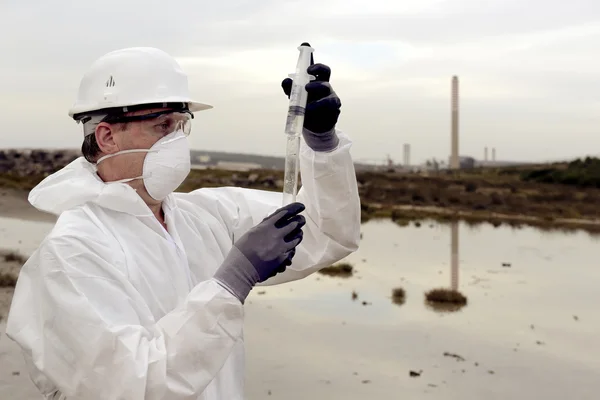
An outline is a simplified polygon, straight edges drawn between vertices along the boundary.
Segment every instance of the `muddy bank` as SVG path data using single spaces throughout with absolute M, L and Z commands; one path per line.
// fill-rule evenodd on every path
M 435 175 L 406 174 L 393 172 L 366 172 L 358 171 L 357 178 L 362 207 L 362 222 L 377 218 L 391 218 L 396 222 L 432 219 L 442 222 L 461 220 L 473 223 L 490 223 L 497 226 L 505 222 L 513 226 L 526 225 L 549 229 L 580 229 L 592 232 L 600 232 L 600 189 L 587 187 L 582 188 L 566 185 L 521 181 L 521 175 L 465 172 L 450 174 L 442 173 Z M 179 190 L 188 191 L 201 187 L 236 186 L 278 191 L 282 190 L 282 172 L 261 170 L 233 173 L 227 171 L 201 170 L 192 172 Z
M 412 221 L 431 217 L 439 221 L 458 220 L 476 222 L 519 224 L 549 228 L 569 228 L 600 232 L 600 187 L 590 185 L 594 164 L 581 162 L 552 168 L 540 166 L 528 170 L 516 168 L 428 172 L 424 173 L 406 173 L 391 171 L 357 171 L 357 178 L 361 200 L 363 222 L 378 217 Z M 13 190 L 3 196 L 19 200 L 26 199 L 26 193 L 47 175 L 61 168 L 77 156 L 76 152 L 62 151 L 38 151 L 19 153 L 14 151 L 0 152 L 0 190 Z M 204 187 L 234 186 L 273 191 L 282 191 L 283 172 L 276 170 L 256 170 L 241 172 L 207 169 L 203 170 L 193 170 L 178 190 L 185 192 Z M 3 205 L 0 191 L 0 213 L 7 216 L 13 213 L 28 213 L 27 207 L 20 208 L 5 198 Z
M 56 216 L 37 210 L 27 201 L 28 191 L 23 190 L 0 188 L 0 216 L 33 221 L 55 222 Z
M 442 223 L 449 223 L 455 221 L 462 221 L 472 226 L 488 224 L 497 228 L 503 225 L 518 229 L 528 225 L 544 231 L 556 231 L 571 232 L 581 230 L 594 235 L 600 234 L 600 219 L 592 217 L 578 218 L 563 218 L 545 217 L 516 214 L 504 214 L 487 211 L 478 211 L 458 210 L 450 208 L 443 208 L 432 206 L 417 206 L 409 205 L 383 206 L 379 204 L 362 204 L 362 222 L 364 223 L 372 219 L 390 219 L 401 226 L 405 226 L 412 222 L 419 226 L 427 221 L 432 220 Z

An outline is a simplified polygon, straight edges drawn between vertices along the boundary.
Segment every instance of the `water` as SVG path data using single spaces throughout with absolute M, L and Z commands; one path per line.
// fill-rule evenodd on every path
M 585 234 L 541 233 L 537 230 L 484 227 L 474 229 L 460 225 L 458 284 L 460 291 L 468 297 L 468 305 L 457 313 L 438 313 L 424 303 L 424 292 L 433 288 L 451 286 L 451 229 L 449 225 L 399 227 L 390 222 L 373 221 L 363 225 L 363 238 L 360 250 L 347 259 L 359 270 L 355 277 L 345 280 L 315 275 L 304 281 L 267 289 L 264 295 L 253 294 L 247 311 L 248 377 L 250 399 L 261 399 L 271 390 L 271 398 L 358 398 L 507 399 L 587 399 L 598 398 L 600 365 L 597 354 L 600 349 L 600 316 L 596 308 L 600 302 L 598 256 L 599 241 Z M 406 290 L 407 297 L 404 305 L 394 305 L 390 299 L 392 289 L 399 286 Z M 464 363 L 443 355 L 446 351 L 465 357 Z M 420 377 L 410 378 L 409 370 L 423 371 Z M 352 291 L 357 291 L 358 299 L 352 300 Z
M 5 336 L 5 320 L 0 323 L 0 399 L 39 400 L 40 396 L 29 379 L 18 347 Z M 0 249 L 5 250 L 17 251 L 26 256 L 30 255 L 53 227 L 53 223 L 32 221 L 0 217 Z M 12 289 L 0 288 L 0 315 L 6 315 L 9 306 Z
M 0 217 L 0 249 L 7 250 L 13 250 L 18 251 L 25 255 L 29 255 L 34 252 L 37 247 L 43 239 L 50 231 L 55 223 L 23 220 L 19 219 Z
M 250 400 L 271 399 L 343 398 L 410 399 L 597 399 L 599 389 L 600 314 L 596 309 L 600 303 L 598 250 L 600 241 L 585 234 L 544 233 L 528 228 L 517 230 L 484 226 L 474 229 L 462 225 L 458 226 L 458 267 L 454 279 L 460 291 L 468 297 L 468 305 L 456 312 L 438 312 L 424 304 L 424 292 L 437 287 L 450 287 L 452 283 L 451 225 L 426 225 L 400 227 L 388 221 L 371 221 L 362 227 L 363 237 L 359 251 L 346 259 L 356 267 L 357 273 L 349 279 L 331 278 L 316 274 L 304 280 L 280 286 L 255 289 L 248 300 L 246 309 L 247 395 Z M 16 349 L 2 335 L 0 341 L 0 398 L 37 399 Z M 0 217 L 0 238 L 6 243 L 19 245 L 24 252 L 34 247 L 51 225 L 31 223 L 25 226 Z M 406 290 L 406 301 L 402 306 L 391 303 L 391 290 L 399 285 Z M 461 355 L 466 361 L 444 356 L 445 352 Z M 419 377 L 409 377 L 410 370 L 422 373 Z M 353 290 L 359 297 L 352 301 Z

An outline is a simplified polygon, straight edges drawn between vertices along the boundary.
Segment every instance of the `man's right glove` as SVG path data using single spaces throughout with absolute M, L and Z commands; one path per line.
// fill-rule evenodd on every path
M 263 282 L 278 273 L 285 271 L 286 267 L 290 265 L 295 254 L 295 248 L 301 243 L 303 236 L 302 228 L 306 222 L 304 217 L 298 214 L 304 210 L 305 206 L 300 203 L 293 203 L 279 209 L 247 232 L 236 241 L 220 267 L 215 274 L 214 278 L 239 299 L 243 304 L 251 289 L 259 282 Z

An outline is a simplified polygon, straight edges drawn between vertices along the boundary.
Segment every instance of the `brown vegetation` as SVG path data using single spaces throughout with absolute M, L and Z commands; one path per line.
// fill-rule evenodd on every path
M 319 270 L 319 273 L 325 275 L 329 276 L 347 278 L 353 276 L 353 268 L 351 264 L 345 263 L 340 263 L 332 266 L 323 268 L 324 269 Z
M 397 287 L 399 288 L 394 288 L 392 291 L 392 301 L 394 304 L 401 305 L 405 303 L 406 297 L 405 289 L 401 287 Z
M 400 225 L 405 225 L 410 221 L 429 218 L 441 221 L 462 220 L 475 224 L 485 222 L 498 226 L 504 222 L 516 226 L 521 224 L 545 227 L 562 227 L 600 232 L 600 159 L 585 159 L 563 164 L 505 168 L 485 168 L 455 171 L 442 171 L 422 174 L 387 171 L 357 171 L 357 178 L 362 206 L 362 217 L 363 223 L 373 218 L 391 218 Z M 77 155 L 66 151 L 45 152 L 40 150 L 28 152 L 0 151 L 0 187 L 30 190 L 46 176 L 64 166 Z M 178 190 L 186 192 L 203 187 L 235 186 L 272 191 L 282 191 L 283 172 L 275 170 L 256 170 L 245 172 L 206 169 L 193 170 Z
M 26 257 L 16 252 L 0 253 L 0 254 L 4 259 L 5 262 L 15 262 L 21 265 L 22 265 L 27 261 Z
M 451 304 L 466 305 L 467 303 L 467 298 L 461 293 L 455 290 L 443 288 L 433 289 L 425 294 L 426 300 L 430 302 Z
M 17 276 L 14 275 L 9 273 L 0 272 L 0 288 L 9 287 L 15 287 L 17 282 Z

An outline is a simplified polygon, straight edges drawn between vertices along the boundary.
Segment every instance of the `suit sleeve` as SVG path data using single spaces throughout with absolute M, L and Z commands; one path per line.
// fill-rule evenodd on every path
M 307 222 L 303 229 L 304 235 L 302 243 L 298 246 L 292 265 L 284 271 L 262 284 L 267 285 L 276 284 L 303 278 L 316 271 L 340 260 L 358 249 L 360 238 L 360 202 L 354 166 L 350 151 L 353 142 L 343 133 L 337 132 L 340 139 L 338 147 L 330 152 L 315 152 L 303 143 L 300 154 L 300 170 L 302 185 L 296 199 L 307 207 L 303 213 Z M 282 206 L 282 193 L 242 188 L 226 187 L 222 188 L 200 189 L 185 196 L 188 200 L 205 201 L 210 197 L 213 210 L 218 210 L 219 217 L 231 232 L 234 241 L 277 209 Z

